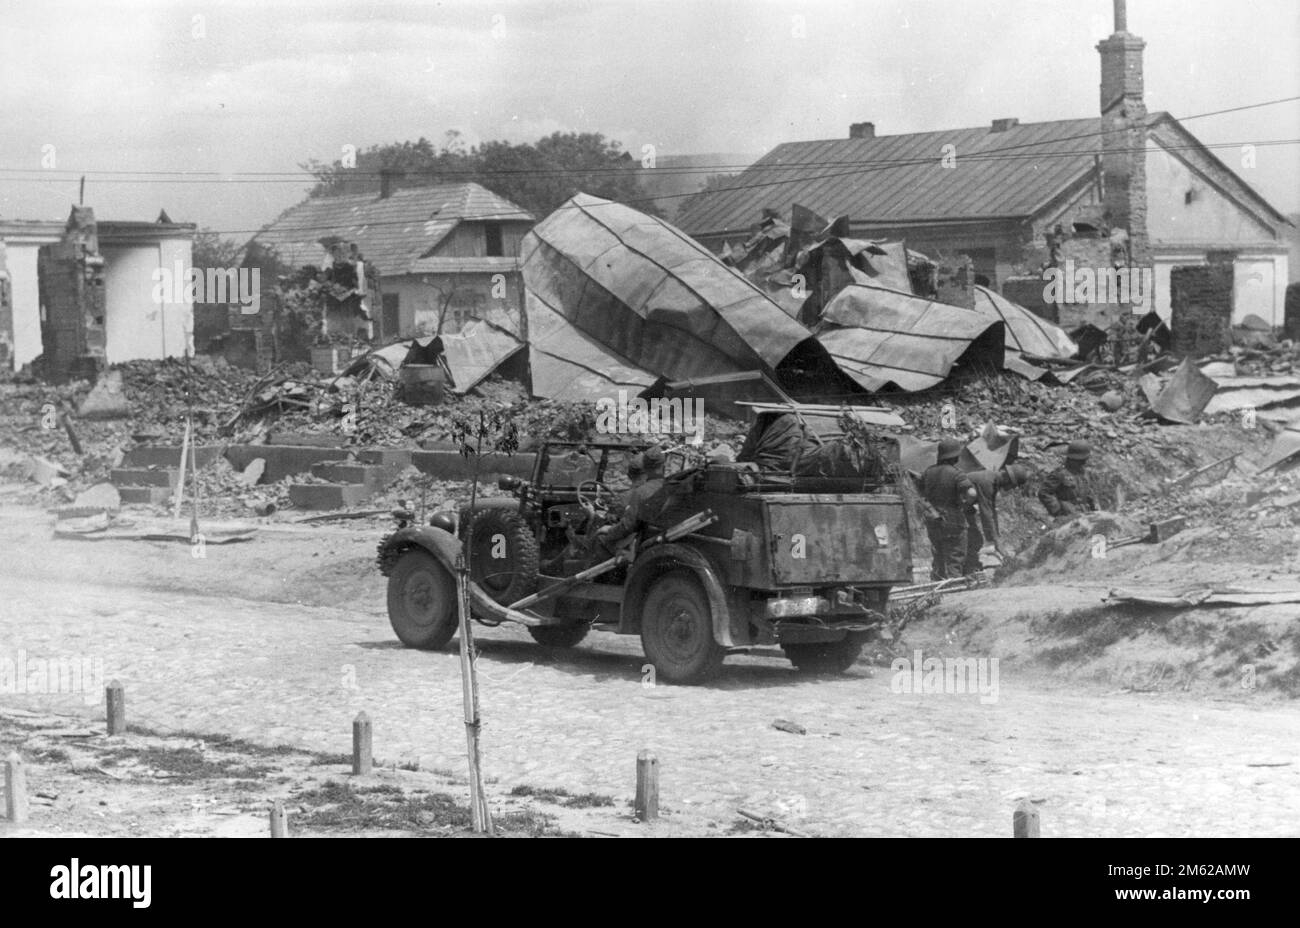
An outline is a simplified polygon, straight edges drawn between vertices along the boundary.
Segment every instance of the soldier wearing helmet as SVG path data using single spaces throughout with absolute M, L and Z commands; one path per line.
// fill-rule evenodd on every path
M 1046 476 L 1037 497 L 1052 518 L 1070 518 L 1084 511 L 1097 511 L 1098 505 L 1086 467 L 1091 451 L 1090 443 L 1082 439 L 1069 442 L 1063 465 Z
M 967 532 L 966 512 L 975 502 L 976 490 L 965 474 L 956 466 L 963 444 L 955 439 L 944 439 L 939 444 L 936 463 L 928 468 L 921 477 L 919 488 L 923 502 L 926 526 L 932 549 L 931 580 L 942 580 L 962 576 L 966 556 Z
M 598 530 L 596 538 L 607 551 L 612 551 L 617 543 L 628 536 L 639 532 L 656 519 L 662 510 L 667 499 L 664 477 L 665 454 L 659 446 L 650 446 L 639 457 L 646 479 L 630 491 L 622 516 L 617 522 L 604 526 Z
M 1026 468 L 1018 464 L 1009 464 L 995 470 L 983 469 L 966 474 L 976 490 L 977 509 L 967 510 L 967 536 L 966 555 L 962 571 L 967 575 L 982 569 L 979 553 L 984 544 L 992 544 L 999 557 L 1005 561 L 1010 555 L 1002 545 L 997 510 L 997 496 L 1001 489 L 1017 489 L 1027 484 L 1029 473 Z

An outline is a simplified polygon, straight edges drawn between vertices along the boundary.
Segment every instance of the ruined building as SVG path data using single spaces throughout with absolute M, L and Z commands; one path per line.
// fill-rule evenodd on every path
M 1068 327 L 1091 321 L 1102 327 L 1139 308 L 1120 302 L 1073 301 L 1044 306 L 1042 269 L 1054 266 L 1097 269 L 1129 267 L 1147 271 L 1153 287 L 1150 305 L 1166 322 L 1171 320 L 1174 268 L 1223 265 L 1229 272 L 1208 275 L 1220 288 L 1227 279 L 1232 323 L 1254 314 L 1273 326 L 1283 325 L 1287 266 L 1287 218 L 1237 175 L 1252 170 L 1255 153 L 1248 148 L 1217 156 L 1170 113 L 1146 111 L 1143 68 L 1144 40 L 1129 32 L 1124 0 L 1115 0 L 1115 30 L 1096 46 L 1100 59 L 1099 115 L 1030 124 L 1008 117 L 974 128 L 895 135 L 880 135 L 874 122 L 853 123 L 846 138 L 781 144 L 720 190 L 691 199 L 675 223 L 718 254 L 749 239 L 765 207 L 786 218 L 795 204 L 825 216 L 847 216 L 847 234 L 858 239 L 895 239 L 933 258 L 970 256 L 978 284 L 988 286 Z M 861 164 L 861 176 L 846 170 L 843 164 Z M 1225 303 L 1211 300 L 1221 314 Z

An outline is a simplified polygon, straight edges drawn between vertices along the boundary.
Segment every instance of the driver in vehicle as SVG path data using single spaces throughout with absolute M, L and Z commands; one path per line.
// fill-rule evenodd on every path
M 627 501 L 620 519 L 616 522 L 601 527 L 596 534 L 596 540 L 603 549 L 612 554 L 619 542 L 650 524 L 661 512 L 667 499 L 664 476 L 665 454 L 659 446 L 652 446 L 644 451 L 640 457 L 645 476 L 644 482 L 633 487 L 627 495 Z

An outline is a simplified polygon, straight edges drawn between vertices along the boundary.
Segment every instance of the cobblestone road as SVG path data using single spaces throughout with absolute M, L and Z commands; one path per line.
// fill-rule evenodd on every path
M 660 758 L 664 833 L 705 834 L 727 827 L 739 806 L 786 819 L 817 835 L 1006 836 L 1016 798 L 1038 801 L 1045 835 L 1300 835 L 1300 712 L 1285 703 L 1216 702 L 1180 695 L 1105 694 L 1100 688 L 1021 679 L 1004 666 L 996 703 L 983 704 L 977 695 L 904 695 L 891 692 L 889 669 L 858 667 L 843 678 L 801 679 L 780 659 L 749 656 L 730 659 L 718 685 L 696 688 L 643 685 L 638 642 L 597 633 L 575 651 L 550 655 L 516 629 L 480 629 L 485 769 L 498 790 L 524 783 L 631 798 L 636 752 L 651 748 Z M 457 656 L 404 650 L 393 637 L 382 614 L 165 592 L 74 579 L 43 581 L 0 563 L 0 657 L 102 659 L 105 677 L 125 683 L 132 724 L 215 733 L 323 751 L 349 751 L 351 719 L 363 708 L 374 720 L 376 756 L 385 761 L 419 759 L 422 768 L 464 772 L 464 737 Z M 103 717 L 98 698 L 25 694 L 0 697 L 13 704 Z M 772 728 L 779 717 L 807 727 L 803 736 Z

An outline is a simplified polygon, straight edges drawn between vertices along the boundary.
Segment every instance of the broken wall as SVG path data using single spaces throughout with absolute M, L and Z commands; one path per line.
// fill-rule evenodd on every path
M 1009 300 L 1029 310 L 1039 317 L 1058 325 L 1060 316 L 1058 305 L 1045 299 L 1046 282 L 1040 277 L 1009 277 L 1002 285 L 1002 295 Z
M 1231 345 L 1232 298 L 1234 281 L 1234 271 L 1232 263 L 1215 263 L 1202 266 L 1174 267 L 1170 273 L 1172 350 L 1175 354 L 1196 356 L 1227 351 Z
M 42 346 L 47 375 L 54 379 L 93 378 L 104 364 L 106 343 L 106 301 L 103 270 L 104 261 L 99 252 L 97 229 L 93 209 L 74 206 L 62 239 L 59 243 L 41 247 L 39 255 L 39 286 L 45 317 L 42 323 Z

